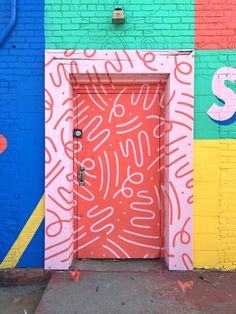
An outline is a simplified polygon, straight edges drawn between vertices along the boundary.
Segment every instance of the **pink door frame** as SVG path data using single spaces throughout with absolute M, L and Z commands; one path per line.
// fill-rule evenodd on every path
M 46 151 L 45 166 L 45 269 L 68 269 L 73 259 L 73 109 L 73 88 L 78 79 L 93 82 L 109 82 L 115 79 L 149 80 L 166 80 L 165 94 L 161 105 L 165 111 L 165 146 L 164 150 L 165 158 L 165 177 L 162 186 L 162 191 L 164 196 L 165 226 L 164 235 L 165 239 L 164 248 L 166 262 L 169 270 L 192 270 L 192 231 L 193 209 L 193 124 L 194 108 L 193 104 L 194 96 L 194 54 L 192 50 L 185 51 L 103 50 L 46 50 L 45 55 L 45 147 Z

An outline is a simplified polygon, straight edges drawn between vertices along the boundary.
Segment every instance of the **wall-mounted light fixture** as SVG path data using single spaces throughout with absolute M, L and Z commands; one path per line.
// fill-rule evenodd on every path
M 125 18 L 124 13 L 122 8 L 115 8 L 113 12 L 112 19 L 112 23 L 115 24 L 124 24 L 125 22 Z

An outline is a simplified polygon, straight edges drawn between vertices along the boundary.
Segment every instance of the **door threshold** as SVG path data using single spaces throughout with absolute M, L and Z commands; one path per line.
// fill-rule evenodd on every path
M 71 269 L 78 269 L 81 271 L 86 271 L 107 272 L 131 271 L 134 272 L 149 272 L 151 271 L 160 272 L 168 269 L 163 258 L 160 259 L 124 259 L 126 260 L 117 259 L 74 259 L 70 268 Z

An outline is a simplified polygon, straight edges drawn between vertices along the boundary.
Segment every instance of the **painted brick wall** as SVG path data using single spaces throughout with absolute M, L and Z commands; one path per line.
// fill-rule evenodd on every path
M 65 49 L 77 48 L 86 49 L 90 48 L 105 49 L 152 49 L 170 49 L 193 48 L 194 42 L 194 0 L 122 0 L 118 1 L 94 0 L 80 0 L 76 1 L 66 0 L 62 1 L 56 0 L 47 0 L 45 3 L 45 20 L 46 48 L 54 49 L 58 48 Z M 123 25 L 112 25 L 111 20 L 112 10 L 117 6 L 121 6 L 125 9 L 126 23 Z
M 236 49 L 236 25 L 235 8 L 236 2 L 233 0 L 196 0 L 195 5 L 195 47 L 197 49 Z
M 195 209 L 194 224 L 194 263 L 196 268 L 211 268 L 236 269 L 236 195 L 235 191 L 236 187 L 236 167 L 235 163 L 236 145 L 235 140 L 209 140 L 205 141 L 199 140 L 195 140 L 195 163 L 194 168 L 195 174 L 194 205 Z
M 195 180 L 194 211 L 195 218 L 194 239 L 194 267 L 236 268 L 236 202 L 235 198 L 236 184 L 236 163 L 235 150 L 236 122 L 226 125 L 217 124 L 208 117 L 207 112 L 213 103 L 218 101 L 213 94 L 211 87 L 213 74 L 221 67 L 228 66 L 236 68 L 236 36 L 235 32 L 236 0 L 220 0 L 120 0 L 116 1 L 98 0 L 44 0 L 18 0 L 18 15 L 16 27 L 4 45 L 0 49 L 0 132 L 8 139 L 8 148 L 0 157 L 1 167 L 0 202 L 0 213 L 3 222 L 0 228 L 0 262 L 4 258 L 34 210 L 43 193 L 43 54 L 44 46 L 49 49 L 95 48 L 100 49 L 196 49 L 195 76 Z M 9 258 L 9 266 L 14 265 L 14 260 L 19 260 L 18 266 L 30 266 L 43 265 L 43 225 L 42 223 L 19 261 L 21 242 Z M 118 6 L 123 7 L 127 18 L 126 24 L 117 26 L 111 24 L 112 9 Z M 0 5 L 0 33 L 6 23 L 10 12 L 9 1 L 3 0 Z M 232 90 L 236 91 L 235 84 L 227 83 Z
M 235 119 L 227 125 L 213 122 L 206 113 L 213 103 L 221 104 L 212 93 L 212 79 L 215 72 L 220 68 L 225 66 L 236 68 L 236 1 L 210 0 L 206 1 L 199 0 L 195 1 L 195 39 L 196 59 L 195 106 L 195 160 L 194 171 L 195 175 L 194 204 L 194 266 L 200 268 L 236 269 L 236 226 L 235 221 L 236 209 L 235 194 L 236 196 L 235 147 L 236 129 Z M 235 84 L 226 80 L 225 85 L 229 87 L 236 93 Z
M 40 199 L 44 190 L 44 100 L 43 96 L 44 64 L 44 6 L 42 0 L 17 0 L 17 18 L 15 28 L 4 44 L 0 48 L 0 133 L 8 140 L 8 146 L 4 153 L 0 155 L 0 222 L 0 263 L 4 259 L 15 242 Z M 44 232 L 42 224 L 35 235 L 34 228 L 28 229 L 27 233 L 23 233 L 17 244 L 11 251 L 6 266 L 12 266 L 18 262 L 18 266 L 43 266 L 43 242 Z M 9 21 L 10 17 L 10 0 L 1 0 L 0 9 L 0 34 Z M 20 252 L 25 243 L 26 238 L 35 236 L 20 259 Z

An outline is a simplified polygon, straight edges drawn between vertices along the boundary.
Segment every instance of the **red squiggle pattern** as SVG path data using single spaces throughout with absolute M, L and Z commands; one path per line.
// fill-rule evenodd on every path
M 98 252 L 98 243 L 102 244 L 101 254 L 105 257 L 127 258 L 136 256 L 136 252 L 140 253 L 139 257 L 157 257 L 158 247 L 164 246 L 165 255 L 170 269 L 192 269 L 192 230 L 193 172 L 192 157 L 193 135 L 193 55 L 176 55 L 154 51 L 112 50 L 108 51 L 92 50 L 79 50 L 55 51 L 46 52 L 45 72 L 46 90 L 45 94 L 46 148 L 46 183 L 46 239 L 45 262 L 46 268 L 67 269 L 74 255 L 83 256 Z M 165 242 L 155 239 L 141 237 L 140 235 L 153 236 L 149 231 L 136 232 L 140 226 L 144 225 L 144 216 L 140 219 L 135 203 L 155 197 L 156 207 L 164 209 L 166 226 Z M 152 89 L 150 83 L 141 83 L 141 87 L 132 91 L 126 83 L 125 90 L 118 98 L 117 96 L 123 89 L 117 87 L 116 76 L 125 77 L 124 73 L 135 79 L 140 72 L 145 80 L 145 75 L 158 75 L 167 73 L 165 88 L 155 105 L 159 105 L 159 112 L 152 111 L 154 107 L 150 106 L 149 91 Z M 129 208 L 136 208 L 139 219 L 133 215 L 129 215 L 128 226 L 113 234 L 115 227 L 112 205 L 94 202 L 93 187 L 95 180 L 103 201 L 114 196 L 114 202 L 129 200 Z M 77 167 L 84 162 L 83 147 L 79 141 L 73 143 L 72 131 L 74 121 L 78 126 L 82 125 L 90 148 L 94 154 L 98 173 L 92 169 L 92 162 L 87 160 L 87 183 L 81 190 L 76 183 Z M 161 189 L 154 184 L 141 188 L 139 181 L 142 158 L 146 161 L 149 149 L 146 141 L 152 142 L 151 138 L 157 138 L 156 157 L 154 148 L 150 144 L 149 164 L 145 164 L 147 172 L 156 172 L 156 178 L 162 178 Z M 108 179 L 108 168 L 120 169 L 117 163 L 122 163 L 122 179 L 116 179 L 115 173 Z M 163 233 L 159 225 L 160 219 L 156 217 L 153 221 L 157 226 L 155 230 L 157 237 Z M 111 101 L 106 93 L 108 84 L 111 91 L 115 91 Z M 149 124 L 153 126 L 152 132 L 146 136 L 142 131 L 147 132 Z M 117 145 L 112 152 L 107 144 Z M 80 209 L 86 217 L 84 221 L 80 216 Z M 79 90 L 74 98 L 72 93 L 75 88 Z M 105 234 L 106 240 L 101 242 L 102 234 Z M 139 149 L 138 140 L 141 144 L 143 155 Z M 103 173 L 103 182 L 94 176 L 101 177 Z M 124 101 L 128 101 L 128 106 L 124 108 Z M 132 115 L 126 115 L 129 107 Z M 142 108 L 141 112 L 135 111 L 137 107 Z M 122 184 L 128 176 L 130 181 Z M 140 238 L 145 239 L 146 242 L 140 242 Z M 146 247 L 137 244 L 144 243 Z M 76 105 L 73 110 L 73 101 Z M 87 207 L 91 203 L 91 207 Z
M 161 201 L 159 185 L 160 181 L 159 165 L 161 160 L 160 153 L 160 134 L 161 128 L 160 124 L 161 112 L 160 101 L 164 88 L 164 83 L 158 82 L 154 84 L 132 84 L 128 85 L 120 84 L 91 84 L 79 85 L 75 93 L 76 100 L 74 104 L 74 127 L 83 129 L 83 139 L 74 139 L 74 218 L 77 231 L 74 236 L 75 248 L 75 256 L 81 258 L 160 258 L 163 246 Z M 79 186 L 78 174 L 81 166 L 85 167 L 85 186 Z M 119 110 L 115 109 L 119 104 Z

